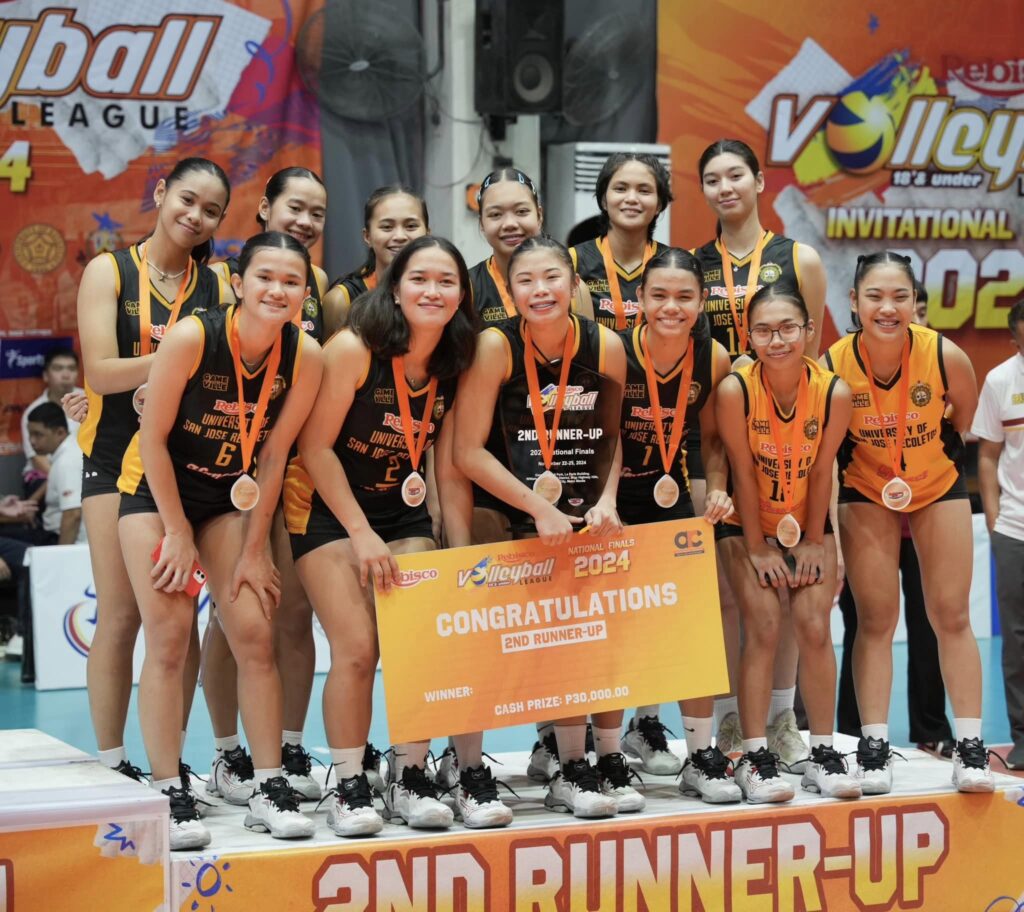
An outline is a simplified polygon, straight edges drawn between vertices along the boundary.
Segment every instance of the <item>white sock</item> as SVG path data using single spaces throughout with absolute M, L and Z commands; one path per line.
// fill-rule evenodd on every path
M 103 766 L 113 769 L 126 760 L 126 751 L 123 745 L 112 749 L 97 752 L 97 757 Z
M 353 748 L 330 749 L 331 756 L 335 769 L 336 778 L 338 781 L 359 776 L 363 771 L 362 763 L 366 744 Z
M 748 739 L 744 738 L 742 742 L 742 749 L 744 754 L 749 753 L 754 753 L 763 748 L 767 749 L 767 740 L 766 736 L 761 738 L 754 738 Z
M 149 784 L 151 788 L 159 792 L 163 792 L 169 788 L 181 788 L 181 781 L 176 776 L 175 778 L 160 780 L 152 779 Z
M 650 705 L 637 707 L 635 711 L 635 720 L 638 720 L 643 717 L 652 718 L 658 718 L 660 713 L 660 704 Z
M 460 735 L 450 739 L 453 744 L 460 769 L 475 769 L 483 765 L 482 750 L 483 732 L 477 732 Z
M 698 751 L 709 748 L 711 744 L 713 717 L 700 718 L 696 717 L 683 716 L 682 718 L 688 755 L 692 757 Z
M 621 733 L 619 728 L 604 729 L 593 726 L 593 731 L 596 753 L 599 758 L 614 753 L 620 752 L 620 745 Z
M 965 739 L 981 738 L 981 732 L 982 720 L 979 718 L 954 718 L 954 729 L 955 737 L 958 742 Z
M 180 734 L 180 753 L 183 758 L 184 752 L 184 748 L 187 735 L 186 731 L 182 730 Z
M 713 711 L 714 729 L 717 731 L 726 715 L 733 713 L 738 714 L 738 698 L 734 696 L 715 698 Z
M 283 771 L 281 767 L 276 768 L 258 769 L 254 770 L 254 784 L 257 789 L 265 782 L 273 778 L 283 777 Z
M 555 722 L 538 722 L 536 725 L 539 741 L 543 741 L 546 736 L 554 731 L 555 727 Z
M 583 759 L 585 755 L 586 724 L 574 724 L 572 725 L 555 725 L 554 729 L 560 761 L 562 766 L 571 761 Z
M 812 733 L 809 737 L 810 747 L 811 750 L 819 746 L 827 747 L 831 748 L 833 745 L 833 736 L 831 733 L 827 735 L 817 735 Z
M 426 760 L 429 749 L 429 741 L 402 744 L 394 746 L 394 754 L 396 765 L 396 775 L 400 780 L 405 767 L 411 767 L 425 768 Z
M 236 732 L 235 734 L 222 738 L 214 738 L 214 744 L 217 752 L 225 752 L 233 750 L 240 746 L 239 736 Z
M 282 743 L 295 746 L 301 745 L 303 736 L 303 731 L 292 731 L 284 730 L 282 733 Z
M 862 724 L 861 730 L 863 738 L 873 738 L 888 741 L 889 737 L 887 723 L 874 723 L 870 724 Z
M 796 687 L 795 686 L 783 689 L 773 689 L 771 692 L 771 697 L 767 721 L 770 725 L 779 715 L 787 710 L 793 710 L 794 706 Z

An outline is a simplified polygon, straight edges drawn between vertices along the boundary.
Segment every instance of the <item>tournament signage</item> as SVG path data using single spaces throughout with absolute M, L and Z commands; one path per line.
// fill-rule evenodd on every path
M 767 178 L 759 212 L 764 225 L 817 249 L 828 276 L 828 326 L 822 349 L 850 328 L 848 292 L 857 255 L 887 248 L 906 254 L 929 293 L 929 323 L 968 351 L 980 379 L 1007 354 L 999 333 L 1006 333 L 1008 307 L 1024 293 L 1024 255 L 1020 241 L 1024 211 L 1024 65 L 1019 42 L 1019 3 L 995 0 L 966 27 L 962 17 L 937 15 L 935 5 L 924 0 L 887 0 L 837 18 L 829 7 L 806 0 L 759 10 L 749 7 L 730 11 L 729 47 L 757 47 L 757 55 L 736 55 L 710 41 L 695 46 L 685 38 L 690 23 L 721 16 L 721 0 L 661 0 L 659 20 L 659 140 L 672 144 L 676 196 L 674 238 L 688 246 L 705 243 L 714 233 L 714 219 L 701 197 L 695 166 L 704 147 L 724 136 L 742 139 L 755 149 Z M 769 263 L 761 267 L 760 285 L 771 281 Z
M 138 0 L 134 3 L 7 0 L 0 23 L 0 206 L 5 214 L 0 229 L 0 281 L 5 293 L 0 315 L 0 342 L 77 335 L 76 296 L 81 272 L 93 255 L 132 243 L 151 231 L 155 216 L 152 194 L 156 183 L 181 158 L 200 155 L 223 166 L 232 185 L 231 205 L 215 237 L 215 256 L 234 254 L 254 229 L 253 215 L 269 175 L 293 163 L 320 169 L 319 115 L 316 103 L 302 87 L 296 71 L 295 37 L 317 0 L 227 2 L 222 0 Z M 0 375 L 0 455 L 20 450 L 20 410 L 39 393 L 41 368 L 29 377 Z
M 712 527 L 700 519 L 631 526 L 613 540 L 578 535 L 567 545 L 551 548 L 530 540 L 398 556 L 400 579 L 389 595 L 377 593 L 377 614 L 391 741 L 397 743 L 722 692 L 728 688 L 717 586 Z

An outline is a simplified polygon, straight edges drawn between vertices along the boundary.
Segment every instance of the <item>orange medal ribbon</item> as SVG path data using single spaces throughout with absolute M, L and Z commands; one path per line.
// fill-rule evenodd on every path
M 531 410 L 546 471 L 551 469 L 556 444 L 557 433 L 566 394 L 569 369 L 572 360 L 575 331 L 575 323 L 571 320 L 566 334 L 551 430 L 546 427 L 544 415 L 544 406 L 541 399 L 535 356 L 535 350 L 528 325 L 524 321 L 525 359 L 525 368 L 527 377 Z
M 236 305 L 229 317 L 230 323 L 229 340 L 238 390 L 238 430 L 242 456 L 243 472 L 248 473 L 267 409 L 281 359 L 282 342 L 280 332 L 275 340 L 265 364 L 264 373 L 256 409 L 251 422 L 246 422 L 247 405 L 244 392 L 242 370 L 242 362 L 238 337 L 238 324 L 239 312 Z
M 909 397 L 909 387 L 910 373 L 909 369 L 910 349 L 909 337 L 905 340 L 901 355 L 901 368 L 899 384 L 897 426 L 895 448 L 890 447 L 888 435 L 884 433 L 886 428 L 884 417 L 881 408 L 879 388 L 876 383 L 867 348 L 859 344 L 859 334 L 857 348 L 863 360 L 871 398 L 883 434 L 883 438 L 892 466 L 893 478 L 898 478 L 901 472 L 902 454 L 906 433 L 906 416 Z
M 418 471 L 418 466 L 424 451 L 431 421 L 438 383 L 436 377 L 431 377 L 427 389 L 425 405 L 418 438 L 416 438 L 411 413 L 409 388 L 405 377 L 403 356 L 397 355 L 392 358 L 392 366 L 401 421 L 413 472 Z
M 505 309 L 506 315 L 510 318 L 515 316 L 517 312 L 515 306 L 510 297 L 504 278 L 498 271 L 494 263 L 494 256 L 487 259 L 487 270 L 496 287 L 503 305 Z
M 776 452 L 776 458 L 783 497 L 783 509 L 787 515 L 792 511 L 794 502 L 793 491 L 795 480 L 798 474 L 800 457 L 798 441 L 806 420 L 809 403 L 809 389 L 807 367 L 803 366 L 800 378 L 794 415 L 787 441 L 783 439 L 776 407 L 777 401 L 763 367 L 759 362 L 762 383 L 769 398 L 768 409 L 771 432 Z M 786 442 L 790 451 L 790 469 L 786 471 L 784 453 Z
M 721 248 L 723 277 L 738 342 L 740 354 L 746 352 L 748 345 L 748 332 L 746 322 L 746 303 L 752 296 L 756 292 L 763 249 L 767 242 L 768 232 L 763 232 L 752 252 L 744 297 L 744 312 L 740 313 L 736 298 L 736 294 L 732 275 L 733 263 L 724 240 L 720 238 L 719 243 Z
M 616 330 L 620 331 L 627 328 L 626 316 L 615 262 L 611 252 L 611 247 L 606 234 L 603 245 L 598 240 L 598 246 L 601 250 L 609 289 L 615 313 L 615 321 Z M 641 272 L 655 253 L 656 247 L 655 242 L 650 242 L 645 249 L 641 265 Z
M 665 474 L 670 474 L 670 468 L 676 453 L 680 445 L 685 427 L 685 416 L 693 369 L 693 343 L 691 337 L 683 357 L 681 373 L 674 415 L 668 444 L 665 438 L 658 388 L 658 380 L 648 348 L 646 330 L 641 334 L 641 343 L 644 357 L 649 396 L 656 434 Z
M 141 261 L 139 267 L 139 312 L 140 334 L 140 356 L 149 355 L 152 350 L 151 295 L 148 264 L 144 248 L 139 248 L 139 256 Z M 190 255 L 186 269 L 173 304 L 166 328 L 170 329 L 177 321 L 185 298 L 185 293 L 191 279 L 194 261 Z
M 364 278 L 364 283 L 366 286 L 367 290 L 372 290 L 376 288 L 378 282 L 376 272 L 374 272 Z

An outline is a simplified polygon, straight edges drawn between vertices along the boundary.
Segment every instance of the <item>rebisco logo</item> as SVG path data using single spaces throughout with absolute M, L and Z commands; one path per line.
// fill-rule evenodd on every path
M 74 19 L 75 10 L 49 8 L 33 20 L 6 19 L 0 22 L 0 109 L 14 96 L 63 97 L 78 88 L 97 98 L 132 99 L 147 101 L 177 101 L 189 98 L 202 71 L 221 22 L 220 16 L 180 14 L 167 14 L 158 25 L 114 25 L 95 35 L 89 28 Z

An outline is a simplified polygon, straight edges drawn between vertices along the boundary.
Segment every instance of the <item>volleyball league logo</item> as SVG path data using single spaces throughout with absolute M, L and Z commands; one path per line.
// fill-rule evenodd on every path
M 77 602 L 66 611 L 63 618 L 62 627 L 65 639 L 73 651 L 84 658 L 88 658 L 97 620 L 97 607 L 95 591 L 91 585 L 83 591 L 86 601 Z

